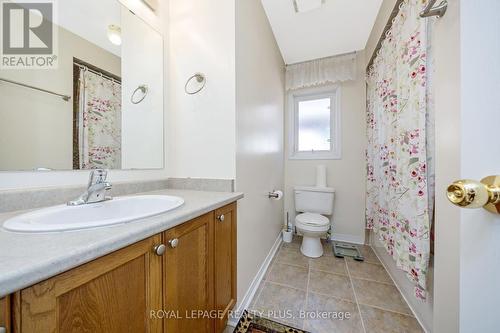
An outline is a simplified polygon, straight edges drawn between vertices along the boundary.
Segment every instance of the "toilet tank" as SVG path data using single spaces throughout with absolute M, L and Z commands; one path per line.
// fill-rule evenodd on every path
M 308 212 L 320 214 L 325 215 L 332 215 L 333 209 L 333 203 L 335 190 L 333 188 L 323 187 L 305 187 L 299 186 L 294 188 L 295 208 L 296 212 Z

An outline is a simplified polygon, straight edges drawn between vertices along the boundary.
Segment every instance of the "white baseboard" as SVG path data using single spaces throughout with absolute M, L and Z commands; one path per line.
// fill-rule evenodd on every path
M 365 240 L 364 241 L 364 236 L 359 236 L 347 234 L 332 233 L 331 240 L 336 241 L 346 242 L 350 243 L 359 244 L 363 245 Z
M 280 231 L 279 235 L 258 271 L 243 298 L 234 312 L 234 314 L 238 314 L 238 317 L 242 314 L 244 310 L 248 308 L 254 297 L 256 292 L 268 269 L 272 260 L 276 254 L 282 242 L 282 235 Z M 240 319 L 234 316 L 229 318 L 228 325 L 235 327 Z

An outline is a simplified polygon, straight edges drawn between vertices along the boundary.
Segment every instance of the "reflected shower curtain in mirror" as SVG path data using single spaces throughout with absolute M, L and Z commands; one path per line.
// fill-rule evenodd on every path
M 426 281 L 430 252 L 430 217 L 432 210 L 429 198 L 433 195 L 432 173 L 428 168 L 432 161 L 432 145 L 427 134 L 429 113 L 431 106 L 428 96 L 429 77 L 428 72 L 429 63 L 428 54 L 427 21 L 418 15 L 426 3 L 420 0 L 408 0 L 403 2 L 395 19 L 367 76 L 367 195 L 366 210 L 367 228 L 372 229 L 400 268 L 407 272 L 408 277 L 415 283 L 415 293 L 418 298 L 426 298 Z
M 97 168 L 116 169 L 121 169 L 121 84 L 106 77 L 90 71 L 84 68 L 80 68 L 78 84 L 77 116 L 78 140 L 78 156 L 80 169 L 93 169 Z

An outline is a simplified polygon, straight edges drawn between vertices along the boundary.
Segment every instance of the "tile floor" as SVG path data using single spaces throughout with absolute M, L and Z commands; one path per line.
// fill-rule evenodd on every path
M 300 240 L 297 236 L 293 243 L 283 244 L 275 257 L 250 306 L 250 311 L 256 311 L 266 317 L 315 333 L 341 333 L 345 332 L 360 333 L 410 333 L 423 331 L 389 276 L 371 248 L 367 246 L 361 247 L 365 258 L 365 262 L 357 262 L 350 258 L 340 259 L 334 257 L 329 244 L 325 244 L 325 253 L 322 258 L 312 259 L 304 257 L 300 252 Z M 311 316 L 323 316 L 328 318 L 317 319 Z M 338 317 L 350 315 L 349 319 Z M 304 319 L 306 313 L 309 317 Z

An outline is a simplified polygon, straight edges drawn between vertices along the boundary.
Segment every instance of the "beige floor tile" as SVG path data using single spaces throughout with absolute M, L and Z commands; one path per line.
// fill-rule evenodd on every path
M 369 263 L 381 264 L 380 260 L 378 258 L 374 252 L 374 250 L 369 246 L 363 245 L 365 246 L 360 246 L 360 249 L 364 257 L 364 262 Z
M 305 290 L 307 285 L 308 269 L 303 267 L 294 266 L 277 262 L 275 262 L 270 269 L 269 273 L 266 276 L 266 281 L 274 282 L 288 286 L 294 287 L 300 289 Z
M 405 314 L 412 314 L 409 308 L 396 287 L 392 285 L 365 280 L 356 279 L 352 279 L 353 286 L 359 303 L 362 304 L 374 306 L 383 309 L 397 312 Z
M 347 275 L 347 271 L 346 267 L 345 260 L 341 258 L 337 258 L 333 256 L 323 256 L 319 258 L 314 258 L 309 259 L 309 265 L 312 270 L 319 270 L 328 272 L 340 274 Z
M 352 260 L 346 260 L 349 271 L 349 273 L 352 277 L 371 280 L 384 283 L 393 284 L 393 283 L 390 277 L 383 266 L 381 265 L 365 262 L 360 262 Z
M 324 251 L 323 256 L 333 256 L 333 251 L 332 246 L 333 246 L 332 242 L 327 242 L 326 240 L 322 240 L 323 248 Z
M 354 244 L 346 242 L 342 242 L 340 243 L 354 245 L 358 247 L 364 257 L 364 262 L 370 263 L 381 264 L 378 258 L 375 254 L 373 250 L 370 246 L 366 245 Z M 344 257 L 348 260 L 354 261 L 355 260 L 351 257 Z
M 402 297 L 371 248 L 367 246 L 361 246 L 366 262 L 356 262 L 350 258 L 342 259 L 335 258 L 330 251 L 330 244 L 324 244 L 325 254 L 320 258 L 314 259 L 303 256 L 300 251 L 301 237 L 295 237 L 293 242 L 288 244 L 284 243 L 273 260 L 267 273 L 248 309 L 273 320 L 315 333 L 340 333 L 344 332 L 363 333 L 361 318 L 363 318 L 367 333 L 391 332 L 404 333 L 423 332 Z M 353 318 L 343 320 L 332 318 L 315 319 L 302 317 L 300 310 L 307 310 L 309 315 L 320 313 L 333 316 L 339 312 L 349 312 Z M 361 317 L 354 299 L 354 290 L 362 310 Z
M 298 328 L 303 328 L 303 319 L 300 318 L 300 311 L 303 311 L 305 307 L 306 293 L 305 291 L 279 285 L 273 283 L 265 282 L 260 296 L 253 308 L 251 310 L 255 311 L 262 316 L 282 323 L 289 324 Z
M 361 312 L 367 333 L 422 333 L 424 332 L 416 319 L 412 316 L 403 315 L 378 309 L 364 305 L 360 305 Z
M 284 248 L 300 249 L 300 248 L 302 241 L 302 237 L 300 236 L 294 235 L 293 239 L 291 243 L 287 243 L 283 242 L 282 243 L 281 247 Z
M 354 301 L 354 295 L 350 280 L 348 276 L 329 273 L 321 271 L 317 271 L 311 270 L 309 280 L 309 291 L 335 297 L 344 299 Z
M 289 247 L 285 248 L 282 247 L 278 252 L 276 256 L 276 262 L 288 264 L 305 267 L 306 269 L 308 266 L 309 258 L 305 256 L 301 253 L 299 248 L 293 248 Z
M 233 333 L 234 329 L 234 327 L 228 325 L 225 329 L 223 333 Z
M 316 333 L 359 333 L 363 332 L 361 320 L 357 307 L 355 303 L 331 297 L 320 295 L 313 293 L 308 293 L 306 316 L 311 316 L 314 314 L 325 315 L 331 317 L 328 319 L 306 319 L 304 326 L 305 330 Z M 344 316 L 342 321 L 340 316 Z M 349 314 L 349 318 L 347 318 L 347 313 Z

